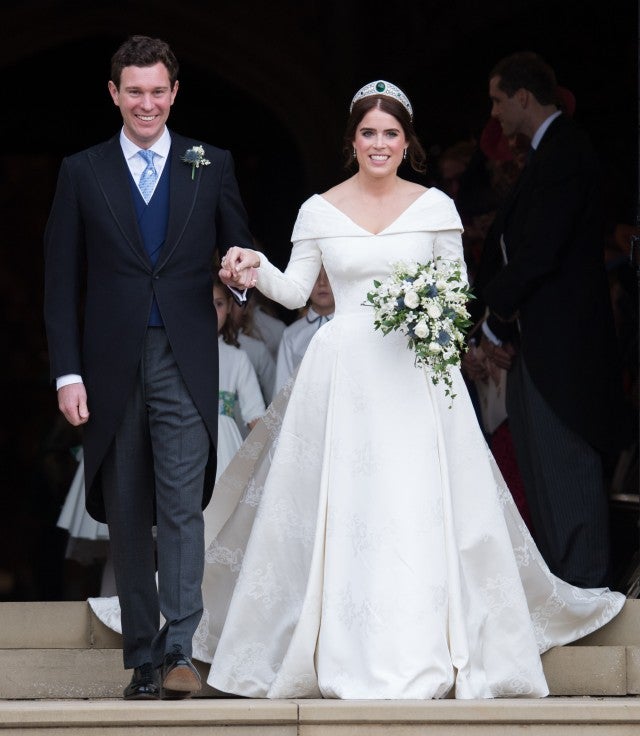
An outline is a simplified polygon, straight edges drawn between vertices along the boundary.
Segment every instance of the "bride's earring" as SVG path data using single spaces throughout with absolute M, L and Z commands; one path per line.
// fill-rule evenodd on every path
M 405 148 L 403 154 L 403 160 L 406 160 L 407 156 L 407 148 Z
M 352 154 L 352 158 L 355 160 L 357 157 L 357 155 L 355 147 L 353 147 Z

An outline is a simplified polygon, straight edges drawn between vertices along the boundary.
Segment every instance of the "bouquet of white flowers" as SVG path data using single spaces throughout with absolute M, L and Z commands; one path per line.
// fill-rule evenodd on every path
M 375 289 L 367 294 L 367 300 L 374 308 L 374 326 L 385 334 L 396 330 L 408 336 L 408 347 L 415 351 L 415 364 L 426 369 L 434 385 L 442 381 L 446 384 L 446 395 L 453 397 L 450 368 L 460 366 L 460 354 L 464 347 L 465 333 L 471 324 L 466 304 L 472 296 L 467 285 L 462 279 L 462 263 L 436 259 L 425 264 L 400 262 L 393 265 L 390 277 L 383 282 L 374 280 Z

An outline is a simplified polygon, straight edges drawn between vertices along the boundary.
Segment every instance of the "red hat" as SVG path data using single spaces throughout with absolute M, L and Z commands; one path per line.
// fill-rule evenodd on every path
M 574 94 L 568 89 L 558 85 L 557 89 L 558 95 L 558 104 L 565 114 L 572 118 L 575 111 L 576 105 L 576 99 Z
M 499 121 L 491 116 L 485 125 L 480 137 L 479 145 L 481 150 L 487 158 L 497 161 L 507 161 L 512 159 L 513 155 L 507 139 L 504 135 Z

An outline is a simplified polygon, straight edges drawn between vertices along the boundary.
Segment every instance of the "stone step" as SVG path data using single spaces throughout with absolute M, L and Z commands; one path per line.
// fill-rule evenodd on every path
M 628 645 L 640 646 L 640 599 L 627 599 L 620 613 L 610 622 L 593 633 L 573 643 L 575 645 L 593 646 Z
M 277 701 L 243 699 L 233 700 L 149 701 L 61 701 L 9 702 L 0 703 L 0 735 L 5 736 L 68 736 L 131 736 L 132 732 L 140 736 L 466 736 L 512 736 L 517 732 L 531 736 L 628 736 L 640 730 L 640 698 L 548 698 L 543 700 L 437 701 L 349 701 L 303 700 Z
M 121 637 L 103 624 L 94 614 L 86 601 L 67 602 L 0 602 L 0 649 L 35 648 L 91 648 L 116 649 L 121 648 Z M 640 646 L 640 599 L 627 599 L 623 608 L 616 618 L 597 631 L 573 643 L 572 646 Z
M 26 699 L 119 698 L 131 674 L 122 669 L 121 637 L 102 624 L 84 601 L 59 603 L 0 603 L 0 668 L 4 675 L 0 680 L 0 699 Z M 571 645 L 553 649 L 543 655 L 542 661 L 551 694 L 555 696 L 624 696 L 640 694 L 640 600 L 629 600 L 620 615 L 603 629 Z M 205 685 L 199 697 L 208 699 L 226 696 Z M 196 662 L 205 683 L 208 672 L 208 664 Z
M 121 651 L 117 649 L 47 649 L 0 649 L 0 699 L 25 700 L 42 699 L 119 698 L 131 675 L 123 669 Z M 553 649 L 543 655 L 542 661 L 551 696 L 623 696 L 640 694 L 640 648 L 616 646 L 604 647 L 567 646 Z M 205 684 L 209 668 L 206 663 L 195 661 L 204 685 L 197 698 L 218 698 L 227 696 Z
M 0 602 L 0 649 L 42 648 L 81 649 L 87 648 L 110 649 L 121 649 L 121 636 L 104 625 L 93 613 L 87 602 L 83 601 L 71 602 Z
M 0 680 L 0 699 L 25 700 L 44 699 L 121 698 L 123 690 L 130 680 L 131 672 L 123 670 L 122 653 L 120 649 L 48 649 L 12 649 L 0 650 L 0 670 L 5 674 Z M 197 697 L 209 698 L 226 696 L 206 684 L 209 668 L 208 664 L 194 661 L 202 677 L 203 687 Z

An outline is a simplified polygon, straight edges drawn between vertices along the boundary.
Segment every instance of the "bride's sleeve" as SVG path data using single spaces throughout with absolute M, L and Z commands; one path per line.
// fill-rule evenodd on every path
M 289 309 L 296 309 L 304 306 L 310 295 L 321 268 L 321 252 L 316 240 L 301 240 L 294 243 L 289 262 L 284 272 L 269 262 L 269 260 L 260 252 L 260 265 L 258 269 L 257 287 L 259 291 L 269 298 Z
M 460 263 L 461 280 L 468 285 L 468 279 L 466 266 L 464 258 L 461 233 L 460 229 L 453 229 L 449 230 L 443 230 L 435 232 L 435 240 L 433 250 L 435 259 L 439 257 L 444 261 Z

